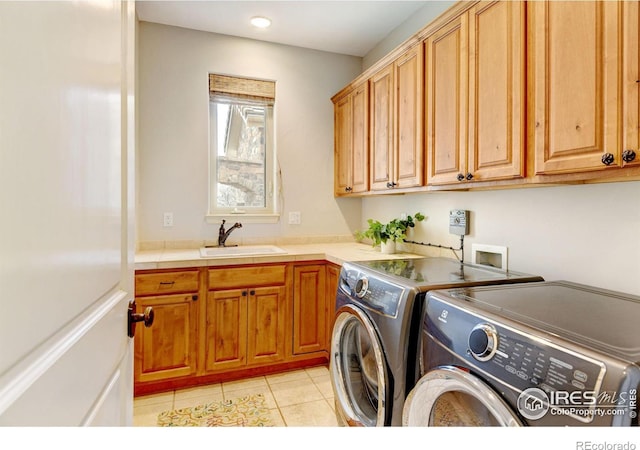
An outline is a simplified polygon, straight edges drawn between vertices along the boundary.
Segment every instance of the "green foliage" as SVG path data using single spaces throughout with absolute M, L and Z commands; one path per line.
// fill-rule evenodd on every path
M 372 240 L 374 246 L 380 245 L 380 243 L 385 243 L 389 240 L 397 242 L 403 242 L 406 238 L 406 229 L 415 227 L 415 223 L 424 220 L 425 216 L 418 212 L 413 217 L 408 215 L 406 219 L 394 219 L 385 224 L 373 219 L 368 219 L 369 228 L 364 231 L 358 231 L 356 234 L 359 239 L 367 238 Z

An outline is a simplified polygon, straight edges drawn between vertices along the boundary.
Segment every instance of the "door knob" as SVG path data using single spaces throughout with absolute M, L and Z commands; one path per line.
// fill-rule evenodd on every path
M 128 336 L 133 338 L 135 334 L 136 324 L 138 322 L 144 322 L 145 327 L 149 327 L 153 325 L 154 319 L 154 312 L 152 307 L 146 307 L 144 313 L 135 313 L 136 305 L 135 301 L 129 303 L 128 312 Z

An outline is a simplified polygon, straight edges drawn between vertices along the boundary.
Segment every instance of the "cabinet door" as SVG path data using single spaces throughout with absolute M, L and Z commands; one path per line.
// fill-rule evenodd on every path
M 624 166 L 640 165 L 640 46 L 640 7 L 638 1 L 630 1 L 623 4 L 624 30 L 623 40 L 624 46 L 624 66 L 622 82 L 624 87 L 623 92 L 624 97 L 623 102 L 624 106 L 623 113 L 623 141 L 622 145 Z
M 524 167 L 525 143 L 525 67 L 524 63 L 525 25 L 525 10 L 524 3 L 519 1 L 501 1 L 497 2 L 482 2 L 469 11 L 469 141 L 468 168 L 465 177 L 470 173 L 473 181 L 479 181 L 525 177 Z
M 401 188 L 421 186 L 424 180 L 423 101 L 424 97 L 423 86 L 423 55 L 424 49 L 421 44 L 408 51 L 394 63 L 395 99 L 395 144 L 393 165 L 394 169 L 392 182 L 396 183 L 395 188 Z
M 354 90 L 335 101 L 334 108 L 334 138 L 335 142 L 334 151 L 334 191 L 336 195 L 341 195 L 353 193 L 360 193 L 368 191 L 369 181 L 369 128 L 368 124 L 369 110 L 369 87 L 368 80 L 353 88 Z
M 369 85 L 367 80 L 362 85 L 357 86 L 352 94 L 352 118 L 351 122 L 352 126 L 352 151 L 350 163 L 351 163 L 351 188 L 350 193 L 360 193 L 368 191 L 369 187 Z
M 197 336 L 197 300 L 197 295 L 192 294 L 157 296 L 136 298 L 137 307 L 138 311 L 142 311 L 147 307 L 152 307 L 154 311 L 154 322 L 152 327 L 138 327 L 135 337 L 135 382 L 141 382 L 154 381 L 192 375 L 196 374 Z
M 351 176 L 352 166 L 351 162 L 352 156 L 352 110 L 353 110 L 351 93 L 336 101 L 334 105 L 334 171 L 334 191 L 336 195 L 343 195 L 350 192 L 352 174 Z
M 389 188 L 388 183 L 390 183 L 393 169 L 393 144 L 394 140 L 393 131 L 393 65 L 389 65 L 375 74 L 370 81 L 370 177 L 372 190 L 385 190 Z
M 326 295 L 326 320 L 327 324 L 326 339 L 326 345 L 327 351 L 330 347 L 333 331 L 333 326 L 336 312 L 335 309 L 338 286 L 341 267 L 333 264 L 327 264 L 326 269 L 326 282 L 327 286 Z
M 240 367 L 246 365 L 247 341 L 247 305 L 248 291 L 244 289 L 236 289 L 232 290 L 209 291 L 206 305 L 205 354 L 205 371 L 212 371 Z
M 467 44 L 467 14 L 457 18 L 430 37 L 426 42 L 427 102 L 427 184 L 446 184 L 458 182 L 457 177 L 466 173 L 467 137 L 467 75 L 468 67 Z
M 265 288 L 250 289 L 248 297 L 248 335 L 247 364 L 283 361 L 285 357 L 286 295 L 285 287 L 269 287 Z
M 294 286 L 293 309 L 294 332 L 293 339 L 293 354 L 295 355 L 325 350 L 326 342 L 326 284 L 325 265 L 294 266 Z
M 531 65 L 531 98 L 533 102 L 533 148 L 535 152 L 535 174 L 569 173 L 618 167 L 621 165 L 621 153 L 618 143 L 618 113 L 620 106 L 618 77 L 622 70 L 619 46 L 619 15 L 623 2 L 594 1 L 572 2 L 529 2 L 529 61 Z M 602 163 L 602 155 L 610 152 L 614 162 L 608 166 Z

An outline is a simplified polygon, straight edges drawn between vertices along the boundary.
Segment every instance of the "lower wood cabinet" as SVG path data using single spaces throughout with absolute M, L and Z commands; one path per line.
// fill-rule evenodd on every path
M 279 362 L 285 359 L 286 320 L 287 302 L 286 288 L 287 282 L 287 266 L 284 264 L 272 265 L 208 269 L 208 294 L 206 306 L 205 343 L 205 371 L 209 372 L 260 364 Z
M 138 325 L 134 340 L 135 352 L 134 390 L 136 395 L 275 371 L 327 361 L 333 321 L 339 266 L 320 261 L 304 263 L 291 263 L 197 268 L 176 270 L 138 271 L 136 275 L 136 300 L 138 313 L 150 306 L 154 309 L 155 318 L 152 326 L 148 328 Z
M 198 271 L 190 271 L 162 272 L 136 275 L 136 303 L 139 312 L 151 306 L 154 311 L 154 323 L 150 328 L 138 325 L 134 341 L 134 382 L 146 382 L 195 375 L 197 370 L 197 343 L 199 298 L 198 289 Z M 190 291 L 183 293 L 172 293 L 181 290 Z
M 207 298 L 206 313 L 205 370 L 208 372 L 259 364 L 279 362 L 285 360 L 286 290 L 284 286 L 214 291 L 210 291 Z
M 326 350 L 326 335 L 327 331 L 326 322 L 327 315 L 326 306 L 326 264 L 314 264 L 312 265 L 299 265 L 294 267 L 293 322 L 293 354 L 298 355 Z
M 339 265 L 328 263 L 326 266 L 326 274 L 327 272 L 326 281 L 326 309 L 327 313 L 326 326 L 327 330 L 326 335 L 327 340 L 326 345 L 327 351 L 330 351 L 334 322 L 335 320 L 336 298 L 341 268 Z

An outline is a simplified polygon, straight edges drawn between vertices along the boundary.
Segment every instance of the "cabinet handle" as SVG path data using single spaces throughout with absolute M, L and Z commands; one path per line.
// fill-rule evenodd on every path
M 251 290 L 250 293 L 250 295 L 253 295 L 251 296 L 255 295 L 255 290 Z
M 601 159 L 602 163 L 608 166 L 612 164 L 614 161 L 614 155 L 610 153 L 604 153 Z
M 247 296 L 247 291 L 243 291 L 242 294 L 242 296 Z
M 622 154 L 622 158 L 624 162 L 631 162 L 636 158 L 636 154 L 635 151 L 631 150 L 625 150 Z
M 467 172 L 466 179 L 467 180 L 472 180 L 473 178 L 473 174 L 469 172 L 468 174 Z
M 192 295 L 192 301 L 197 301 L 198 299 L 198 295 Z
M 396 184 L 398 183 L 392 182 L 388 182 L 387 185 L 388 188 L 392 188 L 398 185 Z
M 350 192 L 352 191 L 352 187 L 346 187 L 345 190 L 346 192 Z
M 171 286 L 175 284 L 175 281 L 162 281 L 158 284 L 161 286 Z
M 465 176 L 461 173 L 460 172 L 457 176 L 457 180 L 460 181 L 460 182 L 465 180 Z

